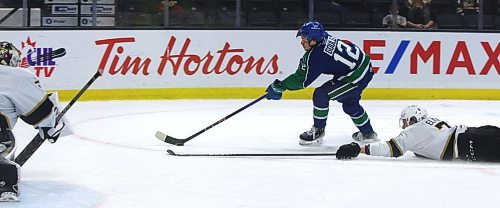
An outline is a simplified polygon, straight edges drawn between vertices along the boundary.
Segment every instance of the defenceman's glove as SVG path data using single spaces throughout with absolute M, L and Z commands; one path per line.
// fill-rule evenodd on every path
M 40 137 L 43 139 L 47 139 L 49 142 L 54 143 L 56 142 L 60 135 L 62 130 L 65 126 L 65 124 L 64 122 L 60 122 L 54 127 L 40 127 L 38 128 Z
M 336 158 L 339 159 L 350 159 L 353 157 L 357 157 L 359 154 L 361 150 L 360 146 L 357 143 L 353 142 L 351 143 L 340 146 L 336 153 Z
M 279 100 L 282 98 L 282 94 L 286 89 L 282 84 L 280 80 L 276 79 L 272 84 L 270 84 L 266 90 L 267 94 L 266 93 L 266 98 L 269 100 Z

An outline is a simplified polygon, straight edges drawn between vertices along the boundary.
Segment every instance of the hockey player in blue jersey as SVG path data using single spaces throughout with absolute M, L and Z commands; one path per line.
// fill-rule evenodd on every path
M 329 100 L 335 100 L 341 103 L 344 112 L 349 115 L 359 131 L 353 134 L 352 138 L 357 141 L 376 140 L 377 136 L 372 127 L 367 113 L 360 104 L 361 94 L 372 79 L 374 74 L 371 64 L 370 57 L 362 51 L 359 47 L 352 43 L 335 38 L 327 33 L 321 23 L 314 21 L 303 23 L 296 36 L 301 38 L 301 44 L 305 51 L 304 55 L 300 60 L 298 68 L 295 73 L 291 74 L 283 80 L 275 80 L 267 89 L 266 99 L 278 100 L 282 98 L 282 93 L 286 90 L 301 90 L 308 86 L 322 74 L 329 75 L 334 75 L 332 79 L 326 82 L 315 90 L 313 94 L 313 115 L 314 123 L 311 129 L 301 134 L 299 144 L 302 145 L 317 145 L 321 144 L 325 133 L 325 128 L 329 110 Z

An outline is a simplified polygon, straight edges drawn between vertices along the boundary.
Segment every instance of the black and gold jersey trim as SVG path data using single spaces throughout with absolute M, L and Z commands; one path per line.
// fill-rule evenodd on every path
M 394 139 L 390 139 L 390 140 L 386 142 L 388 144 L 390 152 L 390 156 L 393 157 L 398 157 L 403 155 L 404 153 L 401 148 Z
M 31 125 L 35 125 L 46 118 L 51 114 L 54 104 L 48 99 L 48 95 L 46 95 L 44 99 L 36 106 L 29 112 L 25 115 L 20 116 L 21 119 L 27 123 Z
M 450 160 L 454 159 L 455 155 L 455 147 L 454 149 L 455 141 L 455 136 L 456 128 L 449 136 L 445 146 L 444 147 L 440 157 L 441 160 Z
M 8 117 L 4 115 L 1 112 L 0 115 L 0 131 L 6 130 L 10 130 L 11 128 L 10 122 Z

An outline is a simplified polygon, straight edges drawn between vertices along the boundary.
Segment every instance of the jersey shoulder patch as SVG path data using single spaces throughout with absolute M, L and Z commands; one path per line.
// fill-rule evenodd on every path
M 331 56 L 333 56 L 334 53 L 336 48 L 338 39 L 335 38 L 330 36 L 330 37 L 327 38 L 323 52 Z

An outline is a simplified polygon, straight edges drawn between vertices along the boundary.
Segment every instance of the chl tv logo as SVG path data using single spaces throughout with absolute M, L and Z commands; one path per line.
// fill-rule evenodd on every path
M 29 36 L 26 42 L 22 42 L 22 48 L 23 54 L 26 54 L 26 56 L 22 58 L 21 67 L 25 68 L 32 67 L 34 70 L 37 77 L 43 76 L 46 77 L 50 77 L 53 73 L 55 69 L 56 64 L 57 64 L 55 60 L 49 58 L 44 60 L 40 62 L 37 62 L 37 57 L 47 56 L 53 52 L 53 48 L 45 47 L 36 47 L 36 42 L 32 41 Z

